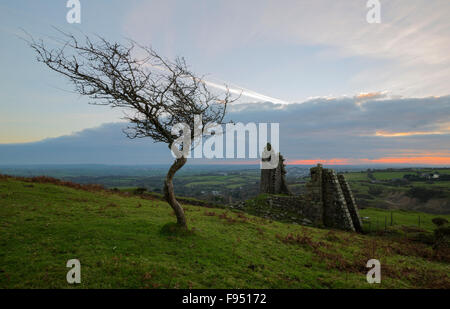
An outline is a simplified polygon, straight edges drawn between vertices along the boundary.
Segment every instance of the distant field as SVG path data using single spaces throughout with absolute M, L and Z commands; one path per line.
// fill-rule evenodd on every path
M 369 180 L 369 178 L 367 176 L 367 172 L 354 172 L 350 173 L 345 173 L 345 178 L 349 181 L 356 181 L 365 180 Z
M 389 180 L 394 179 L 403 178 L 403 176 L 407 174 L 411 174 L 413 172 L 392 172 L 386 171 L 388 172 L 374 172 L 373 175 L 374 176 L 376 180 Z
M 385 180 L 400 179 L 404 177 L 404 175 L 411 174 L 416 174 L 417 172 L 422 173 L 428 173 L 437 172 L 442 175 L 446 174 L 450 174 L 450 169 L 413 169 L 406 171 L 388 171 L 390 170 L 382 171 L 376 171 L 372 173 L 376 180 L 381 180 L 381 181 Z M 362 172 L 354 172 L 344 173 L 347 180 L 353 181 L 370 180 L 367 176 L 367 172 L 366 171 Z
M 439 188 L 446 189 L 444 190 L 450 189 L 450 181 L 438 181 L 440 182 L 435 182 L 431 183 L 427 182 L 416 182 L 412 183 L 412 186 L 429 187 L 435 188 Z
M 199 181 L 197 182 L 192 182 L 185 185 L 187 187 L 204 186 L 214 186 L 223 185 L 227 182 L 223 181 Z
M 191 187 L 208 186 L 224 186 L 231 189 L 240 187 L 245 186 L 248 182 L 255 181 L 255 177 L 248 177 L 236 176 L 207 176 L 195 177 L 191 176 L 187 177 L 180 177 L 178 180 L 188 182 L 184 186 L 191 188 Z M 215 190 L 220 190 L 222 187 L 216 187 Z
M 370 219 L 366 219 L 364 225 L 364 229 L 367 231 L 384 230 L 385 226 L 385 222 L 387 227 L 391 226 L 391 213 L 394 227 L 400 225 L 410 227 L 417 227 L 431 232 L 431 231 L 435 229 L 435 225 L 432 223 L 432 219 L 437 217 L 441 217 L 447 219 L 450 223 L 450 215 L 439 215 L 429 214 L 421 212 L 406 211 L 398 210 L 386 210 L 374 208 L 361 209 L 359 214 L 363 217 L 367 217 Z
M 450 174 L 450 169 L 425 169 L 424 172 L 437 172 L 441 174 Z
M 245 185 L 245 183 L 237 183 L 239 184 L 234 184 L 226 185 L 226 188 L 231 189 L 236 189 L 241 187 Z
M 450 213 L 450 181 L 407 181 L 402 179 L 405 174 L 420 175 L 424 173 L 438 172 L 442 175 L 450 174 L 450 169 L 438 168 L 424 168 L 373 170 L 350 169 L 336 168 L 336 171 L 345 172 L 345 177 L 350 183 L 359 205 L 363 207 L 375 207 L 385 209 L 404 209 L 426 211 L 436 213 Z M 243 201 L 253 198 L 259 194 L 260 171 L 258 166 L 250 167 L 218 166 L 193 166 L 187 165 L 176 174 L 174 181 L 175 193 L 180 196 L 190 197 L 224 205 L 232 202 Z M 162 192 L 167 166 L 137 166 L 133 167 L 119 166 L 73 166 L 57 168 L 57 167 L 44 167 L 0 168 L 0 172 L 9 172 L 21 175 L 37 175 L 42 174 L 60 177 L 65 180 L 83 184 L 91 183 L 103 185 L 108 188 L 144 188 L 154 192 Z M 304 183 L 309 181 L 309 168 L 292 167 L 287 166 L 287 176 L 288 184 L 294 194 L 302 194 L 305 190 Z M 420 188 L 423 192 L 410 192 L 414 188 Z M 419 196 L 421 200 L 413 199 Z M 368 178 L 371 173 L 373 179 Z M 448 204 L 444 203 L 447 197 Z
M 437 168 L 415 169 L 414 168 L 407 170 L 381 170 L 371 171 L 373 179 L 368 178 L 368 171 L 346 173 L 345 176 L 350 183 L 352 190 L 355 195 L 358 204 L 363 207 L 386 209 L 393 209 L 416 210 L 432 213 L 450 214 L 450 181 L 438 179 L 434 179 L 428 180 L 421 175 L 428 173 L 437 172 L 442 175 L 450 174 L 450 169 Z M 417 175 L 423 178 L 417 181 L 404 179 L 404 175 Z

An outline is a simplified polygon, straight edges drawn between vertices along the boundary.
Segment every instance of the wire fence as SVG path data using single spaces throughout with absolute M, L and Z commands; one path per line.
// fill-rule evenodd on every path
M 394 212 L 390 212 L 390 214 L 383 217 L 377 217 L 373 218 L 367 217 L 362 217 L 363 227 L 363 231 L 368 232 L 387 231 L 390 227 L 397 226 L 417 227 L 419 229 L 424 229 L 426 223 L 430 223 L 432 224 L 431 220 L 426 221 L 424 217 L 418 214 L 415 224 L 410 219 L 408 223 L 400 223 L 396 221 L 396 217 Z

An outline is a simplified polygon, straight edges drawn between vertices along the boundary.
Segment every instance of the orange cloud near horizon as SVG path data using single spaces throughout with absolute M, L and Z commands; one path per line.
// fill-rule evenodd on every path
M 384 157 L 376 159 L 357 159 L 345 158 L 325 159 L 291 160 L 286 163 L 289 165 L 314 165 L 318 163 L 329 165 L 348 165 L 371 164 L 414 164 L 437 165 L 450 165 L 450 157 L 430 156 L 424 156 L 422 157 Z
M 427 135 L 442 135 L 447 134 L 450 132 L 438 131 L 422 131 L 402 132 L 394 132 L 394 133 L 383 131 L 376 131 L 375 136 L 384 137 L 404 137 L 408 136 Z

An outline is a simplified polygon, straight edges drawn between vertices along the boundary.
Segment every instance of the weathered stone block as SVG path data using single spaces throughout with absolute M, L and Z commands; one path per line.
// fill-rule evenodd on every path
M 339 174 L 338 177 L 340 185 L 346 201 L 347 205 L 353 224 L 356 231 L 361 233 L 363 230 L 362 226 L 362 222 L 356 202 L 350 187 L 343 174 Z

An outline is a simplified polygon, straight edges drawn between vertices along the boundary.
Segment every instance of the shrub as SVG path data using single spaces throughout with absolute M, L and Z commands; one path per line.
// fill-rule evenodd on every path
M 381 195 L 383 193 L 383 189 L 377 186 L 370 186 L 368 192 L 370 195 L 377 196 Z
M 134 193 L 136 195 L 141 195 L 147 191 L 147 189 L 142 187 L 140 187 L 136 189 L 135 188 Z
M 442 197 L 443 195 L 442 191 L 435 190 L 423 188 L 421 187 L 413 187 L 408 191 L 406 195 L 412 198 L 416 198 L 420 201 L 423 202 L 427 202 L 429 199 Z
M 449 223 L 445 218 L 437 217 L 438 218 L 433 218 L 432 220 L 433 224 L 434 224 L 439 227 Z
M 449 253 L 450 249 L 450 226 L 441 226 L 434 230 L 434 243 L 433 248 L 436 252 L 438 255 L 442 255 L 446 261 L 450 259 Z

